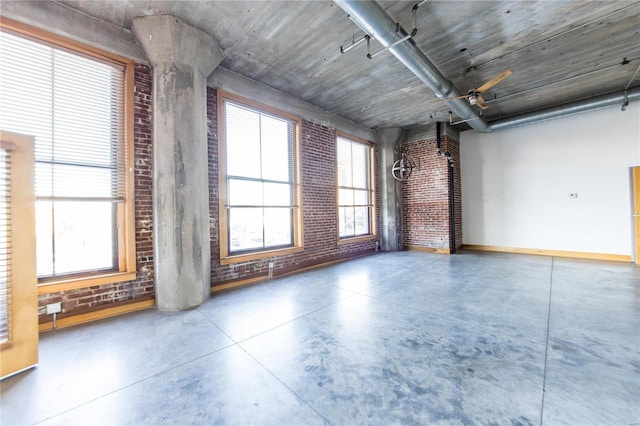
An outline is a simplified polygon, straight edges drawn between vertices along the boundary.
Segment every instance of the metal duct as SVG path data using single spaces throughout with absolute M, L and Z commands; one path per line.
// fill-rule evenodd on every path
M 341 7 L 360 28 L 382 44 L 386 48 L 406 36 L 397 32 L 397 25 L 393 18 L 388 15 L 376 1 L 341 0 L 335 0 L 336 4 Z M 408 40 L 388 49 L 394 55 L 436 94 L 439 99 L 445 99 L 462 95 L 415 44 L 412 40 Z M 489 132 L 489 125 L 465 99 L 458 99 L 446 101 L 451 110 L 478 132 Z
M 627 92 L 620 92 L 596 97 L 574 102 L 559 106 L 494 121 L 490 123 L 488 131 L 497 131 L 519 126 L 553 119 L 611 106 L 619 105 L 621 106 L 627 102 L 640 100 L 640 87 L 637 87 Z
M 542 110 L 494 121 L 488 124 L 464 98 L 460 99 L 445 101 L 452 111 L 461 118 L 460 122 L 466 122 L 475 130 L 483 133 L 500 130 L 552 119 L 616 105 L 623 105 L 628 102 L 640 100 L 640 86 L 631 90 L 596 97 Z M 388 15 L 376 1 L 342 0 L 334 0 L 362 30 L 382 44 L 386 48 L 407 36 L 398 31 L 398 26 L 392 17 Z M 442 100 L 462 95 L 415 44 L 410 38 L 409 40 L 388 48 L 397 58 L 434 92 L 437 97 Z

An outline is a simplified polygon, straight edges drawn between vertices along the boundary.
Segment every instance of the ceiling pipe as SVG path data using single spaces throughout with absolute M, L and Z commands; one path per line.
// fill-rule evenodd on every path
M 640 86 L 630 90 L 599 96 L 546 109 L 490 122 L 488 131 L 496 131 L 503 130 L 523 125 L 535 123 L 580 113 L 608 107 L 618 105 L 622 106 L 631 101 L 640 101 Z
M 640 101 L 640 87 L 611 94 L 603 95 L 517 116 L 497 120 L 487 123 L 469 103 L 466 98 L 451 100 L 445 99 L 462 96 L 455 87 L 439 70 L 436 66 L 416 45 L 398 23 L 375 1 L 341 0 L 333 1 L 346 12 L 351 20 L 355 23 L 365 32 L 382 44 L 384 48 L 392 53 L 410 70 L 433 91 L 438 98 L 445 101 L 453 113 L 460 117 L 460 121 L 456 123 L 467 123 L 475 130 L 482 133 L 503 130 L 519 126 L 553 119 L 617 105 L 625 106 L 632 101 Z
M 391 47 L 389 47 L 406 36 L 406 32 L 398 31 L 399 26 L 376 1 L 338 0 L 333 1 L 347 13 L 352 21 L 358 25 L 361 29 L 379 42 L 393 54 L 422 81 L 432 90 L 439 99 L 443 100 L 462 95 L 454 86 L 416 45 L 411 39 Z M 445 100 L 451 110 L 478 132 L 489 132 L 489 125 L 465 99 Z

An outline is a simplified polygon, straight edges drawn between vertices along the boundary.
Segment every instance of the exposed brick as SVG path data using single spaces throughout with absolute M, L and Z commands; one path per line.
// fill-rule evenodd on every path
M 218 194 L 218 141 L 217 98 L 215 89 L 207 88 L 207 110 L 211 245 L 212 265 L 212 285 L 259 275 L 266 275 L 268 271 L 268 261 L 274 260 L 276 264 L 276 274 L 336 259 L 373 251 L 376 246 L 376 240 L 371 240 L 338 245 L 335 162 L 335 129 L 305 120 L 301 123 L 301 150 L 304 252 L 295 254 L 229 265 L 220 265 Z M 51 320 L 45 313 L 46 304 L 61 301 L 64 310 L 60 317 L 93 310 L 135 299 L 145 299 L 154 296 L 153 233 L 152 206 L 152 74 L 148 67 L 138 64 L 135 69 L 134 94 L 134 157 L 137 278 L 131 282 L 109 284 L 39 296 L 39 313 L 41 322 Z M 377 234 L 380 235 L 380 201 L 378 179 L 376 179 Z M 376 149 L 376 169 L 378 170 Z
M 334 129 L 306 120 L 302 120 L 301 133 L 301 174 L 303 217 L 303 230 L 304 252 L 227 265 L 220 265 L 218 187 L 218 142 L 217 91 L 213 88 L 208 88 L 207 97 L 207 116 L 209 152 L 210 221 L 211 229 L 212 285 L 268 274 L 268 261 L 275 261 L 275 274 L 286 272 L 336 259 L 373 251 L 376 246 L 376 240 L 343 244 L 338 245 L 338 219 L 336 202 L 336 133 Z M 380 235 L 379 188 L 376 178 L 377 234 Z M 376 170 L 378 169 L 376 148 Z
M 403 242 L 405 246 L 418 246 L 428 248 L 449 250 L 453 245 L 450 216 L 449 164 L 446 157 L 437 155 L 436 139 L 429 139 L 403 145 L 403 152 L 419 166 L 411 175 L 410 179 L 404 183 L 402 188 L 403 210 Z M 441 142 L 441 151 L 450 153 L 454 162 L 455 248 L 461 248 L 462 242 L 461 187 L 459 153 L 459 142 L 448 136 L 443 136 Z

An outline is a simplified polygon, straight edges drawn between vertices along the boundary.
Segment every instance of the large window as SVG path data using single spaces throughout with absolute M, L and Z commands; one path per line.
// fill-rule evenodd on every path
M 4 20 L 0 38 L 0 126 L 5 130 L 35 136 L 36 235 L 37 275 L 41 284 L 77 283 L 77 287 L 134 278 L 135 258 L 133 252 L 133 216 L 132 183 L 129 179 L 131 158 L 129 150 L 126 119 L 130 62 L 24 26 Z
M 338 201 L 339 235 L 341 239 L 373 235 L 375 230 L 374 223 L 374 203 L 375 197 L 373 179 L 373 148 L 368 142 L 360 141 L 339 135 L 337 139 Z
M 221 157 L 221 256 L 224 262 L 258 257 L 262 254 L 299 247 L 299 220 L 300 214 L 297 178 L 297 139 L 298 119 L 287 114 L 269 109 L 221 92 L 221 108 L 223 128 L 220 147 Z

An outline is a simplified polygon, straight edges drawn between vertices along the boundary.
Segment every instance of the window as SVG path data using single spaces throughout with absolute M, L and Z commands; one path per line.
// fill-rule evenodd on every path
M 225 93 L 220 92 L 222 133 L 220 137 L 220 173 L 221 259 L 223 263 L 262 257 L 277 251 L 289 251 L 300 247 L 300 216 L 297 159 L 297 136 L 300 119 Z
M 135 278 L 135 262 L 133 230 L 133 183 L 130 179 L 132 153 L 127 130 L 131 128 L 126 119 L 129 107 L 132 65 L 130 61 L 4 19 L 0 37 L 0 122 L 4 130 L 35 136 L 36 238 L 37 273 L 40 284 L 66 284 L 65 289 L 126 280 Z
M 338 201 L 339 235 L 341 239 L 371 235 L 375 234 L 374 205 L 375 197 L 373 179 L 373 149 L 370 143 L 356 140 L 339 135 L 337 139 Z

